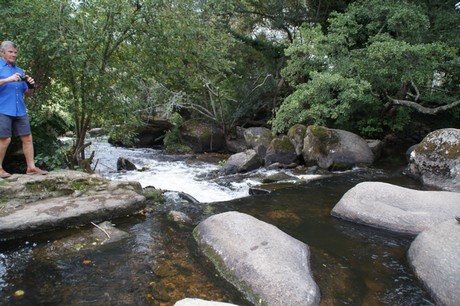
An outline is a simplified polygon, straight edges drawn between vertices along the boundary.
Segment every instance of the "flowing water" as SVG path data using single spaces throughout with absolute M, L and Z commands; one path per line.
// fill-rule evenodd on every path
M 414 237 L 392 233 L 346 222 L 330 216 L 330 211 L 344 193 L 358 183 L 364 181 L 382 181 L 412 188 L 423 188 L 418 183 L 400 174 L 404 161 L 398 160 L 381 164 L 372 169 L 358 169 L 326 176 L 320 176 L 292 173 L 301 178 L 303 183 L 282 184 L 273 185 L 274 191 L 269 194 L 249 196 L 249 189 L 260 184 L 258 177 L 272 173 L 264 170 L 248 175 L 220 178 L 216 175 L 217 165 L 200 161 L 189 156 L 167 156 L 156 150 L 115 148 L 101 141 L 92 147 L 97 151 L 98 169 L 102 175 L 115 180 L 138 180 L 144 187 L 151 186 L 165 190 L 185 192 L 201 202 L 197 205 L 183 200 L 175 192 L 168 193 L 167 204 L 153 205 L 144 214 L 112 220 L 116 227 L 129 233 L 129 237 L 120 242 L 92 249 L 82 248 L 76 243 L 64 252 L 55 250 L 55 246 L 75 234 L 90 231 L 90 227 L 61 230 L 25 239 L 0 243 L 0 305 L 172 305 L 181 298 L 190 297 L 248 305 L 242 296 L 216 273 L 211 265 L 197 250 L 192 237 L 193 226 L 212 214 L 233 210 L 246 213 L 276 226 L 285 232 L 309 245 L 311 252 L 311 267 L 321 291 L 321 305 L 433 305 L 427 293 L 408 266 L 406 253 Z M 178 226 L 167 219 L 167 212 L 171 210 L 178 210 L 190 215 L 194 224 L 190 226 Z M 126 157 L 144 170 L 121 173 L 114 171 L 118 156 Z

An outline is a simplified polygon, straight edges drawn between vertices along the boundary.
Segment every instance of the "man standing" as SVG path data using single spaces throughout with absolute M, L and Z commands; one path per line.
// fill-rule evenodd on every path
M 34 91 L 34 86 L 35 82 L 31 77 L 24 74 L 23 70 L 15 65 L 17 57 L 17 47 L 12 41 L 5 41 L 1 43 L 0 50 L 2 57 L 0 60 L 0 178 L 4 178 L 12 176 L 2 168 L 2 164 L 13 134 L 21 139 L 24 154 L 27 166 L 26 174 L 40 174 L 44 175 L 49 172 L 37 168 L 34 163 L 34 150 L 30 125 L 24 101 L 23 96 L 30 96 Z

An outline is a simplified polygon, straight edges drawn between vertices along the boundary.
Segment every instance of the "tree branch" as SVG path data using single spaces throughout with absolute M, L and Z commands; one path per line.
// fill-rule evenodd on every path
M 442 112 L 453 108 L 459 105 L 460 105 L 460 100 L 453 102 L 449 104 L 433 108 L 431 108 L 425 107 L 415 102 L 410 101 L 406 100 L 396 99 L 387 96 L 391 103 L 398 105 L 407 106 L 417 110 L 419 112 L 425 114 L 434 115 L 440 112 Z
M 415 95 L 409 92 L 406 93 L 406 97 L 407 96 L 411 97 L 414 101 L 418 101 L 420 97 L 420 92 L 418 88 L 413 81 L 411 81 L 411 85 L 414 89 L 416 93 Z

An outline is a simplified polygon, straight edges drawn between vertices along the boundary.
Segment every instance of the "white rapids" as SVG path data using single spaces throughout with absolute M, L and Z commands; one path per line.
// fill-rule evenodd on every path
M 182 160 L 177 160 L 165 159 L 162 151 L 151 149 L 131 149 L 120 147 L 115 147 L 103 140 L 97 139 L 88 149 L 95 152 L 94 163 L 97 162 L 96 171 L 99 174 L 110 179 L 117 180 L 121 180 L 138 181 L 142 187 L 152 186 L 158 189 L 182 192 L 187 193 L 199 201 L 206 203 L 224 201 L 235 199 L 248 196 L 250 188 L 262 184 L 257 180 L 249 177 L 242 179 L 223 185 L 218 183 L 210 177 L 212 173 L 219 169 L 219 165 L 201 162 L 199 163 L 188 163 Z M 143 171 L 125 171 L 117 172 L 117 161 L 120 156 L 134 163 L 138 169 L 143 169 Z M 317 175 L 302 175 L 301 178 L 306 180 L 317 177 Z M 266 176 L 277 171 L 261 169 Z

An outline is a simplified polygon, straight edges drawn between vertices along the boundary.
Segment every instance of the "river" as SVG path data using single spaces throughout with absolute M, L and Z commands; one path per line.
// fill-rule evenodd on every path
M 387 158 L 370 169 L 361 169 L 321 176 L 287 172 L 302 179 L 302 183 L 289 182 L 272 186 L 274 191 L 269 194 L 249 196 L 249 189 L 261 184 L 258 178 L 273 173 L 264 169 L 249 175 L 221 178 L 216 175 L 219 165 L 197 160 L 190 156 L 169 156 L 158 150 L 115 148 L 105 142 L 96 142 L 91 149 L 96 150 L 97 168 L 100 174 L 114 180 L 136 180 L 145 186 L 152 186 L 165 190 L 185 192 L 198 200 L 200 204 L 192 204 L 178 198 L 177 193 L 171 192 L 165 206 L 155 206 L 146 214 L 111 220 L 117 227 L 129 233 L 129 237 L 121 242 L 91 251 L 78 250 L 57 256 L 44 252 L 57 242 L 88 227 L 56 231 L 26 239 L 11 241 L 0 245 L 0 305 L 172 305 L 181 298 L 190 297 L 248 305 L 242 296 L 219 276 L 196 248 L 192 236 L 193 226 L 178 226 L 167 219 L 167 212 L 172 209 L 187 213 L 195 224 L 213 214 L 233 210 L 246 213 L 276 226 L 285 232 L 309 245 L 311 252 L 311 267 L 321 291 L 321 305 L 433 305 L 429 296 L 408 265 L 406 254 L 414 236 L 397 234 L 350 223 L 330 216 L 330 211 L 344 193 L 358 183 L 364 181 L 381 181 L 417 189 L 424 189 L 420 184 L 402 175 L 404 156 Z M 119 156 L 127 158 L 144 171 L 115 172 L 116 161 Z

